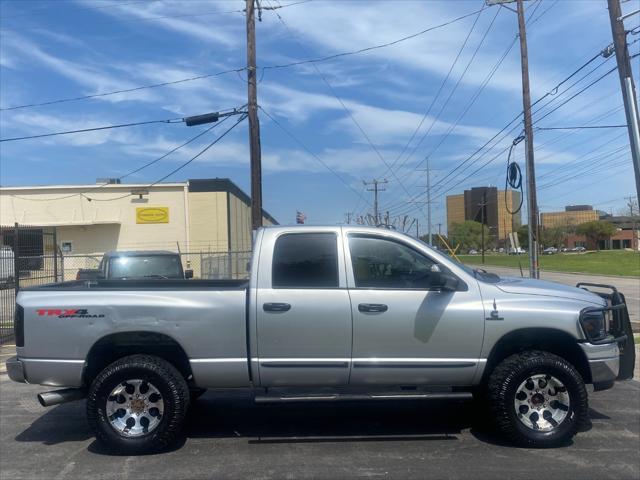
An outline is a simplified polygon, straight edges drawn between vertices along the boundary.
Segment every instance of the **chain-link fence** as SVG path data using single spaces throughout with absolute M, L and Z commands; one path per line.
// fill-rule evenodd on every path
M 13 317 L 15 305 L 15 298 L 19 289 L 24 287 L 57 282 L 62 280 L 62 259 L 57 245 L 56 228 L 50 228 L 27 226 L 16 224 L 12 226 L 0 226 L 0 344 L 9 343 L 13 338 Z

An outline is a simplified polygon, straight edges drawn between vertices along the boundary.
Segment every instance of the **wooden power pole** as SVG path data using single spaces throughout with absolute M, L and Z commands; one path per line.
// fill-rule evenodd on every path
M 527 208 L 528 212 L 529 265 L 530 278 L 539 278 L 538 247 L 538 212 L 535 173 L 532 119 L 527 47 L 525 21 L 523 0 L 516 0 L 521 56 L 523 107 L 526 153 Z M 487 5 L 503 5 L 514 2 L 514 0 L 486 0 Z
M 378 197 L 379 192 L 386 190 L 379 187 L 379 185 L 388 183 L 387 179 L 381 180 L 374 179 L 370 182 L 363 181 L 365 186 L 373 185 L 373 189 L 367 189 L 367 191 L 374 191 L 374 212 L 375 226 L 379 226 L 380 224 Z
M 608 7 L 617 64 L 626 116 L 631 153 L 633 161 L 636 187 L 636 193 L 640 199 L 640 119 L 637 106 L 637 98 L 633 79 L 630 58 L 626 38 L 626 34 L 619 0 L 608 0 Z
M 526 160 L 527 199 L 528 217 L 528 235 L 530 251 L 529 254 L 529 269 L 531 278 L 539 278 L 538 249 L 538 214 L 536 184 L 535 175 L 532 118 L 528 63 L 528 55 L 523 0 L 517 0 L 517 9 L 521 55 L 523 103 L 524 124 L 525 134 Z
M 246 22 L 247 44 L 247 70 L 248 100 L 247 107 L 248 111 L 251 181 L 251 217 L 252 229 L 255 230 L 262 226 L 262 187 L 260 130 L 258 114 L 257 89 L 256 51 L 255 28 L 255 15 L 254 0 L 246 0 Z

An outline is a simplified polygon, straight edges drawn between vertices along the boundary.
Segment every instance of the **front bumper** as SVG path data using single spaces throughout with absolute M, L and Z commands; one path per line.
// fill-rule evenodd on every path
M 589 343 L 581 343 L 580 346 L 588 359 L 592 382 L 596 391 L 611 388 L 619 375 L 620 363 L 620 352 L 617 342 L 601 345 L 596 345 Z
M 6 366 L 8 375 L 11 380 L 15 382 L 23 383 L 27 383 L 24 370 L 24 364 L 15 356 L 9 358 L 6 362 Z

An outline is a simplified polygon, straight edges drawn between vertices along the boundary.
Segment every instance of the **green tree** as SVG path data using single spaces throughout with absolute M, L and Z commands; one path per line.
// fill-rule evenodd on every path
M 563 228 L 559 227 L 553 228 L 540 228 L 540 239 L 539 243 L 544 247 L 559 247 L 563 246 L 566 234 Z
M 466 221 L 462 223 L 453 225 L 452 232 L 449 232 L 451 240 L 452 249 L 459 244 L 462 251 L 473 249 L 480 250 L 482 243 L 482 231 L 484 228 L 485 250 L 491 248 L 493 244 L 492 239 L 489 234 L 489 229 L 487 226 L 475 221 Z
M 528 249 L 528 225 L 521 225 L 517 230 L 518 239 L 520 247 L 526 249 Z
M 597 220 L 584 223 L 577 226 L 576 231 L 577 235 L 583 235 L 594 242 L 598 251 L 599 249 L 599 243 L 601 240 L 605 240 L 611 237 L 616 232 L 616 227 L 611 223 L 604 221 Z

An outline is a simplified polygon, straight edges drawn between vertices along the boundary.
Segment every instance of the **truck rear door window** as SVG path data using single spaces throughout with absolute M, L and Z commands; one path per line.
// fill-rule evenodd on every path
M 305 233 L 303 234 L 287 234 L 279 237 L 276 241 L 273 258 L 272 281 L 273 288 L 338 288 L 337 236 L 332 233 Z

